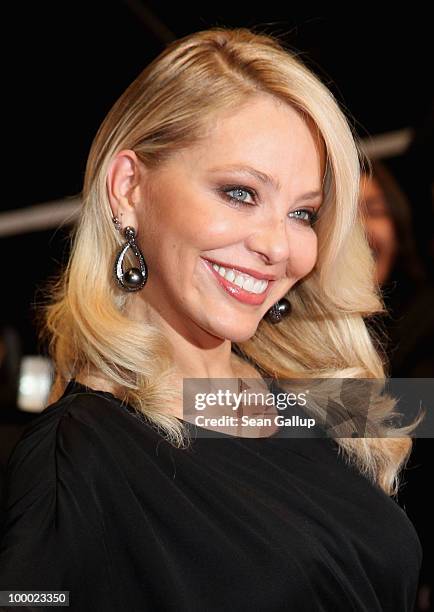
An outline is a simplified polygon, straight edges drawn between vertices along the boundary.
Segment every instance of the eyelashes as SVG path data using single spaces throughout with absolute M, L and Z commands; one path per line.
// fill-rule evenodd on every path
M 237 197 L 231 196 L 229 192 L 247 192 L 256 202 L 257 198 L 256 191 L 248 187 L 241 185 L 231 185 L 229 186 L 224 186 L 218 190 L 226 200 L 236 207 L 256 206 L 258 204 L 254 204 L 247 202 L 245 202 Z M 308 225 L 313 226 L 319 216 L 317 211 L 312 211 L 308 209 L 299 209 L 288 214 L 303 213 L 305 217 L 296 216 L 295 218 Z

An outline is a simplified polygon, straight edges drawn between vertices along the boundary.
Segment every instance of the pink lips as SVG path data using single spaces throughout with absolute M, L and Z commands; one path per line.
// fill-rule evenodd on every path
M 269 292 L 271 285 L 276 281 L 268 281 L 268 285 L 264 293 L 258 294 L 251 293 L 246 291 L 237 285 L 224 278 L 215 270 L 210 262 L 202 258 L 206 266 L 211 272 L 217 280 L 221 287 L 234 298 L 241 302 L 252 305 L 261 305 L 265 300 Z

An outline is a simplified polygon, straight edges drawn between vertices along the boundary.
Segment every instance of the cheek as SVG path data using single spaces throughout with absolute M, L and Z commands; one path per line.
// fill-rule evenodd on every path
M 395 250 L 396 246 L 396 236 L 394 227 L 393 223 L 389 220 L 387 220 L 384 224 L 383 234 L 388 242 L 390 246 L 391 250 Z
M 288 264 L 287 269 L 287 276 L 294 277 L 300 278 L 308 274 L 313 268 L 317 260 L 318 250 L 318 239 L 314 230 L 306 229 L 305 231 L 296 233 L 290 239 L 290 247 Z
M 240 235 L 241 224 L 234 223 L 231 215 L 221 207 L 217 206 L 212 198 L 208 197 L 199 198 L 197 194 L 193 196 L 183 196 L 182 198 L 172 199 L 170 206 L 164 208 L 164 212 L 161 216 L 168 221 L 162 229 L 174 236 L 178 236 L 187 245 L 193 246 L 199 249 L 207 249 L 215 245 L 229 243 Z
M 367 226 L 368 232 L 374 240 L 381 244 L 386 244 L 394 240 L 394 229 L 392 224 L 389 219 L 385 218 L 379 218 L 377 219 L 372 219 L 368 222 Z
M 192 201 L 187 198 L 176 198 L 161 199 L 147 216 L 143 216 L 141 223 L 144 228 L 139 239 L 144 251 L 157 267 L 172 265 L 178 261 L 183 260 L 185 265 L 182 270 L 188 265 L 188 251 L 201 249 L 201 244 L 209 231 L 208 226 L 210 219 L 204 216 L 199 207 L 193 205 Z
M 365 221 L 365 227 L 366 231 L 370 238 L 375 238 L 377 234 L 377 223 L 374 219 L 366 218 Z

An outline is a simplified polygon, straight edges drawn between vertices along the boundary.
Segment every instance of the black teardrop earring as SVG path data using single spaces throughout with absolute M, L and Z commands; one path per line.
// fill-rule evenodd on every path
M 272 306 L 266 313 L 265 318 L 270 323 L 274 324 L 281 323 L 282 319 L 289 315 L 292 309 L 291 303 L 285 298 L 282 298 Z
M 142 254 L 135 242 L 136 233 L 133 227 L 127 226 L 123 232 L 127 241 L 118 254 L 116 258 L 113 270 L 116 280 L 120 287 L 127 291 L 136 291 L 142 288 L 146 283 L 148 276 L 148 272 L 146 263 Z M 131 248 L 139 263 L 140 269 L 135 267 L 131 268 L 124 272 L 122 267 L 126 251 Z M 118 231 L 121 231 L 121 225 L 117 217 L 113 217 L 112 219 Z

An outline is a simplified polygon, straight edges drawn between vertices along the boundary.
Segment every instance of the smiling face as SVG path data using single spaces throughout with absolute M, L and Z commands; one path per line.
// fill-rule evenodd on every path
M 250 338 L 268 309 L 313 268 L 317 258 L 317 236 L 312 226 L 312 216 L 321 204 L 323 162 L 318 151 L 315 137 L 299 114 L 290 107 L 271 98 L 263 96 L 254 100 L 235 113 L 218 118 L 205 142 L 177 153 L 160 168 L 152 172 L 148 190 L 143 189 L 143 201 L 137 207 L 138 236 L 137 241 L 148 265 L 149 277 L 145 287 L 136 295 L 153 306 L 171 326 L 192 336 L 197 331 L 203 339 L 203 333 L 240 343 Z M 246 171 L 236 170 L 232 166 L 248 166 L 273 178 L 278 185 L 264 181 Z M 321 192 L 317 197 L 305 195 L 316 191 Z

